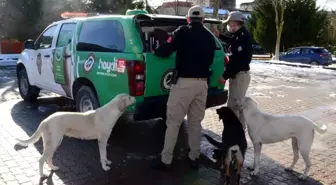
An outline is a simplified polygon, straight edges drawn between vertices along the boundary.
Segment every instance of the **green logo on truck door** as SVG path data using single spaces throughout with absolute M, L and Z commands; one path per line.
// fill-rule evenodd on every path
M 163 90 L 168 92 L 170 90 L 172 83 L 174 71 L 173 69 L 168 69 L 163 75 L 161 81 L 161 87 Z
M 85 73 L 89 73 L 92 69 L 95 63 L 95 55 L 92 53 L 90 53 L 86 61 L 84 62 L 83 66 L 83 70 Z

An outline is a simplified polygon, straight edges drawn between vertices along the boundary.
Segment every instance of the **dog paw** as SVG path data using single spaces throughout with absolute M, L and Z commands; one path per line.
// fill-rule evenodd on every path
M 259 172 L 253 171 L 249 173 L 251 174 L 249 175 L 253 176 L 257 176 L 257 173 Z
M 284 169 L 286 170 L 284 171 L 289 172 L 293 172 L 293 169 L 289 167 L 288 167 Z
M 304 180 L 302 181 L 306 180 L 307 176 L 302 174 L 303 175 L 299 175 L 298 179 L 300 180 Z
M 51 167 L 52 172 L 53 171 L 55 171 L 59 170 L 59 167 L 58 166 L 55 166 Z
M 48 175 L 44 174 L 40 174 L 40 179 L 44 179 L 48 177 Z
M 106 164 L 109 165 L 113 164 L 112 163 L 112 161 L 108 160 L 106 160 Z
M 103 170 L 105 171 L 109 171 L 111 168 L 107 166 L 102 166 Z

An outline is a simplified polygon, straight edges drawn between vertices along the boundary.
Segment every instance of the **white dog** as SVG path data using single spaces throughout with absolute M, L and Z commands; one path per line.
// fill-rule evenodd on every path
M 125 94 L 119 94 L 107 104 L 97 109 L 83 113 L 63 112 L 58 112 L 51 115 L 42 121 L 35 133 L 27 140 L 19 140 L 19 145 L 24 146 L 37 142 L 42 135 L 44 151 L 39 161 L 39 172 L 41 177 L 45 177 L 43 170 L 43 166 L 46 161 L 52 170 L 58 170 L 59 168 L 53 165 L 52 160 L 54 153 L 62 141 L 64 135 L 71 137 L 82 139 L 98 139 L 100 158 L 102 168 L 106 171 L 110 169 L 109 165 L 113 163 L 107 159 L 106 152 L 107 142 L 118 118 L 121 116 L 127 107 L 135 103 L 135 98 Z
M 254 147 L 254 163 L 253 170 L 250 175 L 257 175 L 259 171 L 259 166 L 262 144 L 268 144 L 277 142 L 285 140 L 291 138 L 292 142 L 294 157 L 293 161 L 290 167 L 286 168 L 286 171 L 292 171 L 299 158 L 299 150 L 304 160 L 306 165 L 306 166 L 303 174 L 298 177 L 303 180 L 309 175 L 309 171 L 311 166 L 311 162 L 309 156 L 311 148 L 314 138 L 314 130 L 321 134 L 325 133 L 327 130 L 327 126 L 323 125 L 320 127 L 310 120 L 302 116 L 290 115 L 280 116 L 276 116 L 264 113 L 259 110 L 257 102 L 253 99 L 247 96 L 242 104 L 242 108 L 248 130 L 249 135 L 253 143 Z

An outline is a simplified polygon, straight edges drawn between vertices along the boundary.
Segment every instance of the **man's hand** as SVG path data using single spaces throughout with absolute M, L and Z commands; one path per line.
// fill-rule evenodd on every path
M 218 30 L 216 28 L 215 30 L 214 28 L 213 33 L 216 37 L 219 37 L 219 33 L 220 34 Z
M 218 81 L 220 84 L 225 84 L 226 82 L 226 80 L 221 76 Z

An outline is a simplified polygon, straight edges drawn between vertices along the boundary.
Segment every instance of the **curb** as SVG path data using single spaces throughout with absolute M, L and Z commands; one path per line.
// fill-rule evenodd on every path
M 269 64 L 282 65 L 290 66 L 294 67 L 307 68 L 312 68 L 312 66 L 310 65 L 302 64 L 294 63 L 290 63 L 274 62 L 259 60 L 258 62 Z M 334 70 L 336 70 L 336 67 L 334 67 L 322 66 L 323 69 Z

